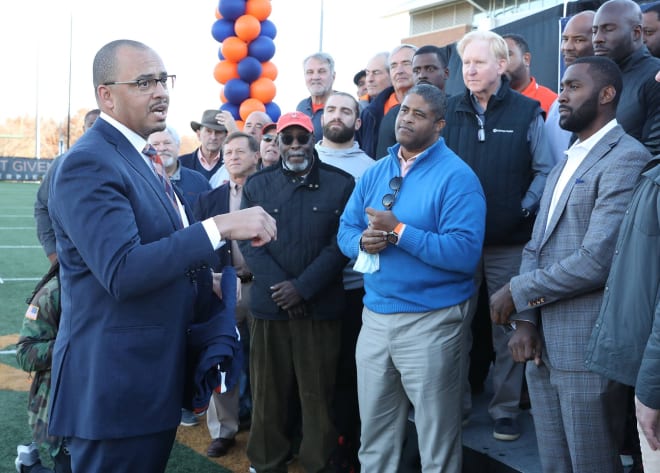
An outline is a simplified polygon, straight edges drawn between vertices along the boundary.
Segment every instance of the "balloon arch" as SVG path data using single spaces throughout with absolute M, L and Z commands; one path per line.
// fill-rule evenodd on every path
M 270 61 L 275 53 L 274 39 L 277 33 L 276 27 L 268 18 L 272 10 L 271 0 L 220 0 L 216 12 L 216 20 L 212 28 L 212 37 L 221 44 L 218 54 L 220 61 L 214 68 L 214 77 L 223 87 L 220 94 L 222 105 L 220 109 L 230 112 L 241 129 L 246 117 L 254 111 L 262 111 L 268 114 L 273 121 L 277 121 L 281 113 L 279 106 L 273 100 L 276 94 L 275 80 L 278 73 L 277 67 Z

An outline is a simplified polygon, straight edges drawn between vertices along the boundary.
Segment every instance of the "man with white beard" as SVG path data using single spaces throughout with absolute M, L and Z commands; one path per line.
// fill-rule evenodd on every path
M 202 174 L 194 170 L 181 166 L 178 160 L 178 155 L 180 144 L 180 139 L 178 134 L 172 127 L 168 126 L 165 130 L 153 133 L 149 136 L 148 141 L 157 151 L 162 161 L 170 181 L 180 189 L 191 207 L 193 207 L 199 194 L 212 189 L 209 182 Z
M 340 347 L 342 315 L 345 308 L 345 294 L 342 282 L 342 271 L 348 261 L 339 250 L 336 239 L 340 216 L 354 187 L 354 178 L 349 174 L 320 160 L 314 148 L 314 126 L 309 116 L 302 112 L 292 112 L 280 116 L 277 126 L 280 161 L 250 176 L 243 187 L 242 208 L 264 205 L 279 223 L 277 239 L 261 251 L 250 245 L 239 244 L 240 250 L 254 276 L 250 294 L 250 311 L 253 317 L 250 327 L 250 376 L 253 398 L 252 423 L 247 448 L 247 455 L 256 471 L 286 471 L 286 461 L 291 448 L 291 439 L 287 428 L 288 408 L 292 385 L 297 381 L 302 417 L 302 437 L 298 460 L 305 471 L 329 471 L 328 463 L 337 443 L 337 432 L 330 416 Z

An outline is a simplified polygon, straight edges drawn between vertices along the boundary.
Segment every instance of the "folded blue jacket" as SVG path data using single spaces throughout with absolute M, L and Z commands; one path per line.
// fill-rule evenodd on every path
M 243 354 L 240 337 L 235 325 L 235 317 L 237 281 L 235 269 L 229 265 L 223 269 L 221 286 L 223 299 L 213 296 L 208 298 L 207 309 L 201 314 L 197 314 L 196 321 L 187 330 L 188 344 L 186 380 L 184 391 L 184 407 L 200 415 L 206 411 L 213 391 L 220 389 L 223 383 L 222 374 L 224 372 L 224 384 L 228 392 L 238 383 L 243 363 Z M 197 287 L 201 291 L 212 291 L 212 287 Z

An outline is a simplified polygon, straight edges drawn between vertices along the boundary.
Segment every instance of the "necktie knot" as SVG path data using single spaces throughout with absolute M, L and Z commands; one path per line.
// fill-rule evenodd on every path
M 147 143 L 144 148 L 142 153 L 151 158 L 152 158 L 158 154 L 157 150 L 150 144 Z
M 166 171 L 156 149 L 148 143 L 141 152 L 150 159 L 153 168 L 164 189 L 167 196 L 174 208 L 177 215 L 181 217 L 173 190 Z

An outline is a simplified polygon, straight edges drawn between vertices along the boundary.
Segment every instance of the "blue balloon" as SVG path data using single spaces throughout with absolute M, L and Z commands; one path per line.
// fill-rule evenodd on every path
M 240 114 L 240 110 L 239 105 L 227 102 L 220 107 L 221 110 L 230 112 L 235 120 L 239 120 L 241 119 Z
M 227 20 L 233 21 L 245 14 L 246 8 L 246 4 L 245 0 L 220 0 L 219 4 L 218 9 L 223 18 Z
M 224 94 L 228 102 L 239 105 L 246 99 L 250 97 L 250 87 L 248 83 L 240 79 L 230 79 L 225 85 Z
M 252 57 L 248 56 L 239 62 L 237 67 L 239 76 L 242 80 L 248 83 L 252 83 L 252 82 L 260 77 L 262 73 L 262 66 L 260 62 L 256 59 Z
M 225 58 L 223 54 L 222 55 L 222 50 L 221 46 L 218 50 L 218 57 L 220 61 L 226 60 L 225 59 Z
M 234 22 L 224 19 L 220 19 L 215 22 L 212 26 L 212 35 L 215 40 L 219 42 L 223 42 L 227 37 L 235 35 L 234 28 Z
M 261 62 L 265 62 L 270 60 L 274 56 L 275 52 L 275 46 L 273 40 L 267 36 L 261 35 L 251 42 L 248 46 L 248 55 L 255 58 Z
M 281 115 L 281 110 L 279 106 L 274 102 L 270 102 L 264 105 L 266 110 L 265 110 L 267 114 L 273 121 L 273 122 L 277 122 Z
M 277 30 L 275 24 L 269 20 L 264 20 L 261 24 L 261 29 L 260 34 L 264 36 L 266 36 L 274 40 L 277 34 Z

